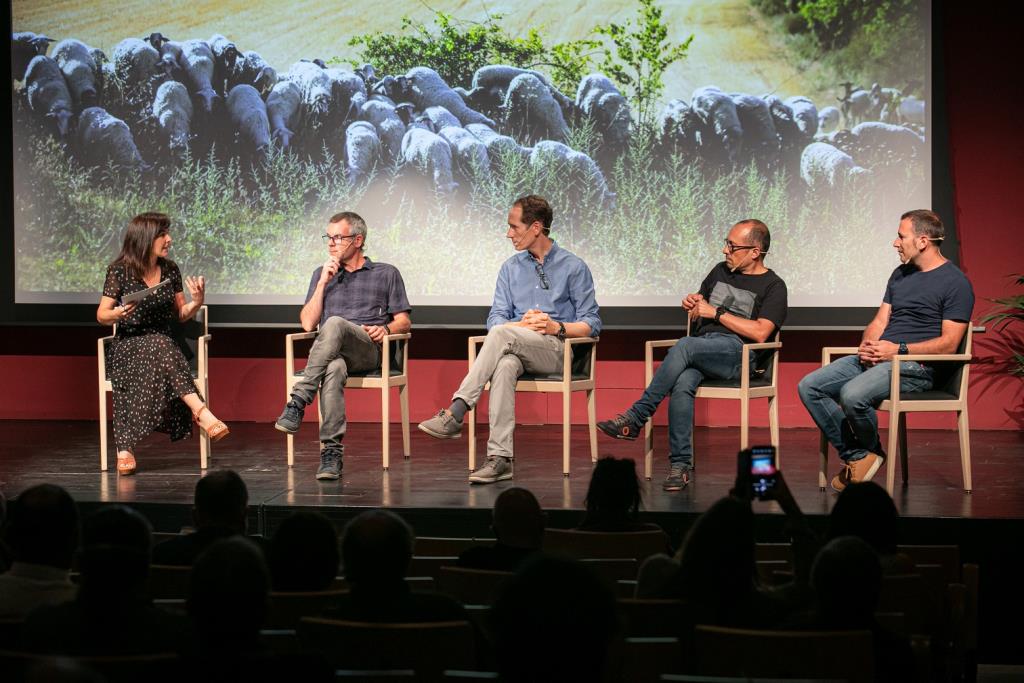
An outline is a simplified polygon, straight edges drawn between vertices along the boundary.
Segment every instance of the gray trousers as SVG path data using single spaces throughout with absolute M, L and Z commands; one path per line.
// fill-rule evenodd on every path
M 335 316 L 327 319 L 320 328 L 319 333 L 311 348 L 302 378 L 293 386 L 292 397 L 309 406 L 319 389 L 322 420 L 320 431 L 320 441 L 326 445 L 339 445 L 347 427 L 345 411 L 344 384 L 351 372 L 367 372 L 381 366 L 381 346 L 374 342 L 361 327 L 339 316 Z
M 486 383 L 490 381 L 489 419 L 490 429 L 487 450 L 487 456 L 513 457 L 513 445 L 515 388 L 518 378 L 525 373 L 541 375 L 561 373 L 563 364 L 563 342 L 554 336 L 541 334 L 522 327 L 499 325 L 491 328 L 470 370 L 453 397 L 462 399 L 471 408 L 475 407 Z

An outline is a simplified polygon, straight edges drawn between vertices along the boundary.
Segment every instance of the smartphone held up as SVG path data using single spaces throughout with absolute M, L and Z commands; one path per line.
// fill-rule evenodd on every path
M 738 466 L 741 477 L 749 479 L 752 489 L 752 493 L 755 498 L 762 500 L 769 497 L 769 492 L 775 488 L 778 478 L 777 452 L 775 446 L 756 446 L 740 451 L 738 455 Z

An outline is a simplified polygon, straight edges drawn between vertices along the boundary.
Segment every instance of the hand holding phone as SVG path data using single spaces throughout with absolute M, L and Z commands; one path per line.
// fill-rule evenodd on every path
M 741 477 L 750 483 L 750 493 L 759 500 L 773 498 L 772 494 L 777 484 L 779 473 L 777 465 L 777 454 L 774 446 L 756 446 L 739 452 L 739 465 Z

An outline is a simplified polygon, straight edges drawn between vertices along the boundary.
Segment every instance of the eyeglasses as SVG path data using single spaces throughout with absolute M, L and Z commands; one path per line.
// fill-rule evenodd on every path
M 342 244 L 344 240 L 349 239 L 354 239 L 358 235 L 333 235 L 325 234 L 321 236 L 325 244 Z
M 541 287 L 547 291 L 550 287 L 549 282 L 542 268 L 540 263 L 535 263 L 535 269 L 539 278 L 541 283 Z
M 731 241 L 727 239 L 723 241 L 730 254 L 739 251 L 756 248 L 757 245 L 738 245 L 731 242 Z

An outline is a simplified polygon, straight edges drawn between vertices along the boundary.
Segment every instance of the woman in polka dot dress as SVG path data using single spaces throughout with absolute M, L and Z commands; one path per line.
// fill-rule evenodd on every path
M 117 450 L 117 472 L 122 475 L 132 475 L 136 468 L 134 449 L 139 442 L 153 431 L 167 432 L 173 441 L 191 436 L 193 421 L 206 431 L 213 442 L 228 436 L 229 428 L 212 414 L 198 390 L 183 352 L 172 337 L 172 323 L 186 321 L 194 317 L 204 302 L 205 282 L 203 277 L 185 279 L 191 298 L 190 304 L 185 302 L 181 274 L 176 264 L 167 258 L 172 241 L 169 232 L 170 218 L 162 213 L 143 213 L 132 219 L 126 232 L 121 252 L 108 268 L 97 315 L 98 322 L 105 325 L 118 324 L 108 357 L 114 400 L 113 427 Z M 165 280 L 170 282 L 139 301 L 123 304 L 121 300 L 124 295 L 151 287 Z

